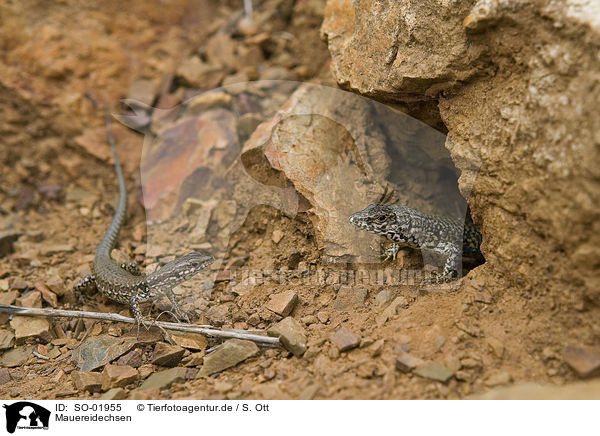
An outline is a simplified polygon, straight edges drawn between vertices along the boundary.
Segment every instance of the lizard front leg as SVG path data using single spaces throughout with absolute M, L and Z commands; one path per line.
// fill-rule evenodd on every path
M 122 263 L 120 266 L 122 269 L 136 276 L 142 276 L 143 274 L 138 265 L 134 262 L 129 262 L 127 263 Z

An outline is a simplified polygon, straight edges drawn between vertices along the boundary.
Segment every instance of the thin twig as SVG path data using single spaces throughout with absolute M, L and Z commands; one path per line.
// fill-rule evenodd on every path
M 136 319 L 112 313 L 102 313 L 96 312 L 53 309 L 31 308 L 0 304 L 0 313 L 5 313 L 23 316 L 60 317 L 85 319 L 95 319 L 114 322 L 121 322 L 129 324 L 136 324 Z M 243 330 L 228 330 L 220 329 L 210 326 L 200 326 L 192 324 L 180 323 L 162 322 L 158 321 L 153 325 L 169 330 L 193 333 L 198 333 L 207 336 L 225 338 L 234 338 L 248 340 L 264 345 L 276 346 L 280 346 L 280 342 L 278 338 L 265 336 L 249 333 Z

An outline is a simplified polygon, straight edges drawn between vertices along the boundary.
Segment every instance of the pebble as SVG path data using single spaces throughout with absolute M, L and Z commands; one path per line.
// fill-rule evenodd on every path
M 4 353 L 0 359 L 0 365 L 4 367 L 16 367 L 25 364 L 32 354 L 32 347 L 18 347 Z
M 245 360 L 258 354 L 259 352 L 258 346 L 253 342 L 245 340 L 235 339 L 230 339 L 223 343 L 218 349 L 204 357 L 204 363 L 197 377 L 205 377 L 215 373 L 219 372 L 236 365 Z
M 107 390 L 111 388 L 124 387 L 134 382 L 138 379 L 139 375 L 138 371 L 134 368 L 130 366 L 124 366 L 111 364 L 107 364 L 101 374 L 102 376 L 102 390 Z
M 100 398 L 100 400 L 121 400 L 127 398 L 127 391 L 121 388 L 113 388 L 104 393 Z
M 424 365 L 425 362 L 421 359 L 417 357 L 405 352 L 401 352 L 396 360 L 396 369 L 402 372 L 407 373 L 415 369 L 416 367 Z
M 334 310 L 339 311 L 344 311 L 349 310 L 355 308 L 363 307 L 368 294 L 367 290 L 364 288 L 356 288 L 349 286 L 340 286 L 334 304 Z
M 13 347 L 14 343 L 15 336 L 12 331 L 3 329 L 1 330 L 0 331 L 0 350 L 4 350 L 9 349 Z
M 73 383 L 77 390 L 82 391 L 88 391 L 92 393 L 101 391 L 102 385 L 102 374 L 94 372 L 72 371 L 71 375 Z
M 487 378 L 484 382 L 485 386 L 492 387 L 508 384 L 512 382 L 512 375 L 506 372 L 498 372 L 500 373 L 493 374 Z
M 493 354 L 498 358 L 502 358 L 504 354 L 505 348 L 502 342 L 496 338 L 494 337 L 490 337 L 486 340 Z
M 19 294 L 19 292 L 15 290 L 16 291 L 12 291 L 0 293 L 0 304 L 13 305 L 16 300 Z
M 10 374 L 10 371 L 6 368 L 0 368 L 0 385 L 2 385 L 12 380 L 12 378 Z
M 279 337 L 282 344 L 285 348 L 296 356 L 301 357 L 307 349 L 307 338 L 305 329 L 298 321 L 291 317 L 287 317 L 278 323 L 270 327 L 267 331 L 268 336 Z
M 83 343 L 78 347 L 73 350 L 72 357 L 73 362 L 82 372 L 90 371 L 101 367 L 118 358 L 135 347 L 138 342 L 136 338 L 129 337 L 125 338 L 115 338 L 107 335 L 103 335 L 89 340 Z
M 135 368 L 139 368 L 142 364 L 142 360 L 141 351 L 138 349 L 134 349 L 125 354 L 119 358 L 116 362 L 118 365 L 129 366 Z
M 600 356 L 597 354 L 589 350 L 574 346 L 566 346 L 563 350 L 563 357 L 565 361 L 577 374 L 579 376 L 583 378 L 595 376 L 600 374 Z
M 417 367 L 413 372 L 418 375 L 422 377 L 446 383 L 454 376 L 454 372 L 448 368 L 440 364 L 436 363 L 431 363 L 421 366 Z
M 13 252 L 14 250 L 14 242 L 20 237 L 20 233 L 14 230 L 5 230 L 0 232 L 0 258 L 1 258 Z
M 201 366 L 204 362 L 204 357 L 206 354 L 203 350 L 202 352 L 192 353 L 188 356 L 186 357 L 182 360 L 182 364 L 186 366 L 187 367 L 194 367 Z
M 360 343 L 360 337 L 348 328 L 344 326 L 335 332 L 332 337 L 332 342 L 341 352 L 350 350 L 357 347 Z
M 195 114 L 203 112 L 210 108 L 219 107 L 226 107 L 230 105 L 232 101 L 231 95 L 221 91 L 209 91 L 194 97 L 192 100 L 188 102 L 187 113 L 191 114 Z
M 48 288 L 43 282 L 38 281 L 34 283 L 34 286 L 41 294 L 42 299 L 52 307 L 55 308 L 58 304 L 57 295 Z
M 35 308 L 42 308 L 42 299 L 41 292 L 37 291 L 31 291 L 20 297 L 16 299 L 16 306 Z
M 230 317 L 229 312 L 229 307 L 224 304 L 211 307 L 205 312 L 205 316 L 206 316 L 212 325 L 220 326 L 229 321 Z
M 51 256 L 51 255 L 60 253 L 65 252 L 72 252 L 74 247 L 70 244 L 52 244 L 54 245 L 42 246 L 40 249 L 40 254 L 44 256 Z
M 316 315 L 318 320 L 323 324 L 327 323 L 329 321 L 329 317 L 330 317 L 329 313 L 324 311 L 318 311 Z
M 391 290 L 381 290 L 375 297 L 373 302 L 374 308 L 378 311 L 379 311 L 386 307 L 384 306 L 388 303 L 394 298 L 394 294 L 396 294 Z
M 207 349 L 208 343 L 207 339 L 203 336 L 199 334 L 187 334 L 185 335 L 172 335 L 171 337 L 173 341 L 176 344 L 181 347 L 195 351 L 203 351 Z
M 273 231 L 272 236 L 272 241 L 276 244 L 278 244 L 281 240 L 283 237 L 283 232 L 280 230 L 277 229 Z
M 385 342 L 384 339 L 381 339 L 376 341 L 368 347 L 372 357 L 379 357 L 382 353 Z
M 469 325 L 461 321 L 456 321 L 455 324 L 458 329 L 464 332 L 473 337 L 477 337 L 481 335 L 481 333 L 480 329 L 471 325 Z
M 141 385 L 139 389 L 143 390 L 156 389 L 162 389 L 170 387 L 174 383 L 180 383 L 185 381 L 186 374 L 187 372 L 187 368 L 181 367 L 175 367 L 166 370 L 154 373 Z
M 266 308 L 282 316 L 283 317 L 287 317 L 293 310 L 298 301 L 298 295 L 293 291 L 289 291 L 271 296 L 269 301 L 266 306 Z
M 48 321 L 43 318 L 35 318 L 24 316 L 15 316 L 10 322 L 10 326 L 15 330 L 15 338 L 18 343 L 28 338 L 35 337 L 39 338 L 45 341 L 50 341 L 51 339 L 50 326 Z
M 155 347 L 152 359 L 152 363 L 156 365 L 172 367 L 178 365 L 183 357 L 185 350 L 179 346 L 175 346 L 167 344 L 162 342 L 158 342 Z

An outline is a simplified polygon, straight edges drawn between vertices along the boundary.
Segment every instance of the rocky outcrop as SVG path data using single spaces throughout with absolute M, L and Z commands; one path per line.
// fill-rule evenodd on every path
M 597 55 L 600 43 L 600 10 L 590 2 L 558 1 L 547 2 L 481 1 L 434 2 L 429 0 L 376 3 L 363 1 L 329 0 L 322 30 L 333 58 L 333 71 L 341 86 L 384 100 L 402 103 L 410 101 L 437 102 L 442 120 L 449 131 L 446 146 L 461 174 L 459 185 L 469 202 L 474 219 L 482 228 L 484 236 L 483 250 L 487 263 L 479 273 L 481 277 L 504 279 L 502 285 L 522 290 L 526 294 L 550 292 L 556 300 L 567 304 L 570 299 L 579 298 L 583 304 L 600 298 L 600 231 L 600 117 L 597 112 L 600 99 L 600 60 Z

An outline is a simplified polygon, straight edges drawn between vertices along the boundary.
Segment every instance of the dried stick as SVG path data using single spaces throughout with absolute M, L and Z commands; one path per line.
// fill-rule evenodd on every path
M 94 319 L 131 324 L 136 324 L 136 319 L 112 313 L 106 313 L 53 309 L 31 308 L 0 304 L 0 313 L 5 313 L 23 316 L 57 317 Z M 234 338 L 248 340 L 264 345 L 273 346 L 281 346 L 279 339 L 275 337 L 271 337 L 254 334 L 241 330 L 224 330 L 209 326 L 200 326 L 192 324 L 155 321 L 152 325 L 169 330 L 193 333 L 198 333 L 207 336 L 225 338 Z

